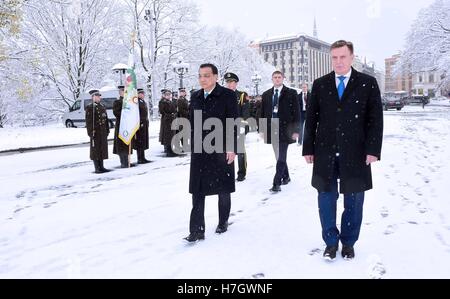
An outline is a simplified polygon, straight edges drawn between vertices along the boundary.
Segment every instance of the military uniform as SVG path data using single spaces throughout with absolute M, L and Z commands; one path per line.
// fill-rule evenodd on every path
M 134 137 L 133 148 L 137 150 L 138 158 L 138 164 L 146 164 L 152 162 L 145 158 L 145 150 L 149 149 L 149 128 L 148 107 L 146 101 L 143 99 L 139 98 L 139 107 L 140 121 L 140 125 L 139 129 Z M 138 94 L 144 93 L 144 89 L 138 89 Z
M 121 115 L 123 104 L 124 97 L 120 96 L 113 104 L 113 112 L 116 118 L 115 130 L 114 135 L 114 140 L 113 153 L 118 155 L 120 159 L 121 167 L 124 168 L 128 168 L 129 166 L 128 157 L 130 153 L 129 145 L 126 145 L 119 137 L 119 132 L 121 120 Z M 119 90 L 125 88 L 122 86 L 118 86 Z
M 85 112 L 87 133 L 90 138 L 90 159 L 93 160 L 95 168 L 95 173 L 100 173 L 109 172 L 109 170 L 105 169 L 103 164 L 103 160 L 108 159 L 108 141 L 107 139 L 110 131 L 108 118 L 106 108 L 100 103 L 91 103 L 86 107 Z M 92 96 L 98 95 L 101 96 L 98 92 L 98 90 L 94 90 L 90 92 Z
M 177 101 L 177 118 L 183 118 L 189 120 L 190 112 L 189 110 L 190 108 L 189 102 L 185 96 L 181 96 L 181 94 Z M 187 91 L 183 88 L 181 88 L 179 89 L 180 93 L 184 91 L 184 92 Z M 181 142 L 184 147 L 184 141 L 186 140 L 182 139 Z M 180 130 L 178 131 L 182 131 L 183 130 L 183 126 L 180 126 Z
M 159 141 L 164 147 L 168 157 L 176 156 L 173 151 L 172 146 L 172 139 L 176 132 L 171 129 L 172 122 L 176 119 L 177 108 L 175 104 L 172 100 L 167 100 L 163 98 L 159 103 L 159 111 L 161 115 L 161 123 Z M 163 90 L 163 93 L 167 91 L 168 90 Z
M 247 169 L 247 156 L 245 150 L 245 139 L 246 135 L 249 131 L 249 127 L 245 124 L 244 130 L 243 132 L 239 132 L 238 137 L 239 143 L 243 139 L 244 148 L 241 150 L 245 151 L 242 153 L 238 153 L 238 174 L 237 181 L 244 181 L 246 177 Z M 236 90 L 235 92 L 237 101 L 238 111 L 238 115 L 244 122 L 246 124 L 247 119 L 251 117 L 250 112 L 250 104 L 248 100 L 248 94 L 244 92 Z M 239 79 L 237 75 L 233 73 L 226 73 L 224 77 L 225 81 L 234 81 L 239 82 Z

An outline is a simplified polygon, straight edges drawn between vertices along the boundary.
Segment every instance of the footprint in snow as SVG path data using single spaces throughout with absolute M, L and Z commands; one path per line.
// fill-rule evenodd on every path
M 385 265 L 382 262 L 380 257 L 376 255 L 371 255 L 368 260 L 369 264 L 367 271 L 369 278 L 374 279 L 382 279 L 386 274 L 387 273 Z

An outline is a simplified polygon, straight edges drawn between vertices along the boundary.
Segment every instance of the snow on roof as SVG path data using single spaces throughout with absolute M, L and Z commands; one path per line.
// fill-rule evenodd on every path
M 325 44 L 330 45 L 330 44 L 317 38 L 311 36 L 304 33 L 300 33 L 296 34 L 288 34 L 275 36 L 264 38 L 266 39 L 258 39 L 253 42 L 253 43 L 257 43 L 261 44 L 268 43 L 278 42 L 295 39 L 298 39 L 303 36 L 309 39 Z

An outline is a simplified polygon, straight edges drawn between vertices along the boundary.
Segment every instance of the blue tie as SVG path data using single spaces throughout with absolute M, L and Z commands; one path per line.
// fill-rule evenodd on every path
M 204 93 L 204 98 L 206 99 L 208 97 L 209 93 L 207 92 Z
M 273 112 L 272 117 L 276 118 L 278 115 L 278 113 L 274 111 L 275 107 L 278 107 L 279 97 L 279 92 L 277 88 L 275 91 L 275 94 L 273 98 Z
M 344 76 L 339 76 L 338 78 L 340 81 L 340 83 L 338 87 L 338 92 L 339 100 L 341 100 L 344 94 L 345 89 L 345 85 L 344 80 L 347 78 Z

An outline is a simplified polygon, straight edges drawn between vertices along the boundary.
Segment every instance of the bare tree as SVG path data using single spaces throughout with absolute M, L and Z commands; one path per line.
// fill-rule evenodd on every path
M 27 10 L 23 36 L 29 52 L 35 61 L 33 71 L 49 82 L 55 89 L 64 103 L 70 107 L 87 89 L 100 83 L 115 61 L 111 61 L 110 49 L 115 42 L 115 37 L 120 33 L 120 12 L 116 1 L 98 0 L 79 0 L 68 3 L 64 2 L 43 2 L 34 0 L 29 3 L 34 7 Z
M 406 46 L 399 64 L 395 69 L 396 74 L 400 74 L 403 70 L 408 69 L 413 73 L 428 71 L 435 71 L 442 75 L 440 85 L 450 84 L 450 75 L 449 71 L 450 67 L 450 1 L 436 0 L 430 6 L 420 11 L 419 14 L 406 38 Z

